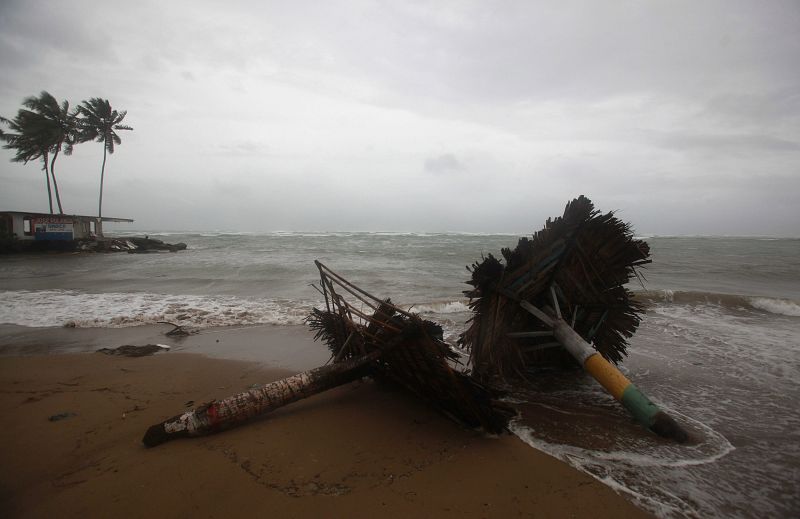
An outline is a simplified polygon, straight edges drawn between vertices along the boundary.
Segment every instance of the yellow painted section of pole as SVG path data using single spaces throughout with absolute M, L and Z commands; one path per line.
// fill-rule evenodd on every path
M 594 378 L 618 401 L 622 401 L 623 392 L 631 383 L 614 365 L 609 362 L 598 353 L 597 353 L 586 359 L 584 366 L 585 370 Z

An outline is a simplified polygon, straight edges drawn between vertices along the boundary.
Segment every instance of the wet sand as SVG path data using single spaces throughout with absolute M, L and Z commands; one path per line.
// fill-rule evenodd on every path
M 269 382 L 299 369 L 277 369 L 268 363 L 212 358 L 194 353 L 169 352 L 141 358 L 123 358 L 90 353 L 9 356 L 8 336 L 0 358 L 0 400 L 6 418 L 0 432 L 0 509 L 5 517 L 226 517 L 270 515 L 276 517 L 553 517 L 650 517 L 601 483 L 528 446 L 512 435 L 492 438 L 461 428 L 402 392 L 368 381 L 353 383 L 291 405 L 243 427 L 202 438 L 178 440 L 148 450 L 139 443 L 148 426 L 208 400 L 231 395 L 255 383 Z M 251 336 L 253 344 L 285 339 L 295 331 L 277 329 Z M 197 341 L 213 340 L 214 345 L 233 342 L 233 336 L 220 332 Z M 309 340 L 302 334 L 296 347 Z M 147 331 L 137 329 L 128 339 Z

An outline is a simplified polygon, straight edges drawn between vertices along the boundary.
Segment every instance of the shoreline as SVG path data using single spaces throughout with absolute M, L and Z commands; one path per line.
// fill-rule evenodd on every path
M 251 325 L 201 328 L 191 335 L 174 337 L 164 334 L 172 329 L 172 325 L 156 324 L 116 328 L 80 328 L 60 327 L 38 328 L 5 324 L 0 324 L 0 357 L 80 353 L 94 352 L 101 348 L 114 348 L 125 345 L 164 344 L 173 352 L 200 354 L 211 358 L 265 363 L 271 366 L 298 371 L 313 369 L 328 361 L 330 354 L 323 344 L 314 342 L 312 332 L 304 325 Z
M 112 515 L 182 517 L 190 515 L 228 516 L 233 509 L 243 516 L 259 509 L 283 517 L 326 516 L 340 517 L 407 516 L 481 517 L 540 516 L 652 517 L 598 481 L 529 446 L 513 435 L 492 438 L 460 427 L 398 390 L 368 381 L 352 383 L 282 408 L 247 425 L 211 436 L 176 441 L 148 450 L 139 443 L 148 426 L 210 399 L 229 396 L 257 383 L 265 383 L 320 364 L 313 355 L 327 360 L 327 350 L 293 327 L 256 327 L 206 333 L 188 337 L 173 351 L 139 359 L 82 353 L 159 335 L 169 327 L 152 329 L 109 333 L 109 328 L 76 334 L 74 329 L 52 329 L 36 334 L 18 330 L 0 344 L 0 399 L 10 418 L 0 434 L 3 465 L 0 481 L 0 506 L 12 517 Z M 213 347 L 240 360 L 213 358 L 207 354 Z M 26 345 L 50 354 L 19 355 Z M 47 342 L 60 336 L 66 344 Z

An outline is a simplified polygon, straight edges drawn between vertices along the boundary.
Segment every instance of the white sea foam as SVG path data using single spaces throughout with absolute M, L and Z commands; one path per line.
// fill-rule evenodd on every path
M 411 311 L 422 314 L 450 314 L 470 312 L 466 299 L 456 301 L 446 301 L 415 305 L 411 307 Z
M 0 291 L 0 323 L 36 327 L 68 326 L 73 327 L 129 327 L 165 321 L 197 327 L 263 324 L 301 325 L 314 306 L 320 307 L 322 301 L 257 298 L 247 298 L 232 296 L 174 295 L 151 293 L 87 293 L 71 290 L 53 290 L 31 291 Z M 442 315 L 469 312 L 466 301 L 441 301 L 411 306 L 411 311 L 422 314 Z M 452 341 L 462 330 L 458 323 L 445 320 L 445 327 L 449 329 Z
M 149 293 L 114 293 L 92 294 L 75 291 L 55 290 L 38 291 L 10 291 L 0 292 L 0 323 L 37 327 L 69 326 L 80 327 L 129 327 L 165 321 L 202 328 L 218 326 L 264 324 L 301 324 L 317 302 L 270 299 L 252 299 L 227 296 L 169 295 Z
M 751 298 L 750 303 L 752 307 L 775 314 L 797 317 L 800 317 L 800 305 L 793 301 L 784 299 L 762 298 Z
M 607 452 L 582 448 L 572 445 L 549 442 L 538 437 L 535 430 L 517 419 L 510 424 L 510 430 L 527 444 L 569 464 L 593 477 L 618 492 L 627 495 L 640 506 L 663 518 L 684 517 L 702 516 L 702 508 L 713 511 L 712 499 L 696 489 L 693 494 L 680 496 L 660 486 L 663 479 L 678 470 L 683 478 L 690 477 L 682 469 L 689 467 L 715 463 L 735 449 L 726 438 L 709 427 L 671 409 L 670 413 L 679 414 L 684 424 L 691 425 L 692 429 L 703 437 L 703 441 L 696 445 L 665 445 L 660 443 L 632 442 L 626 449 Z

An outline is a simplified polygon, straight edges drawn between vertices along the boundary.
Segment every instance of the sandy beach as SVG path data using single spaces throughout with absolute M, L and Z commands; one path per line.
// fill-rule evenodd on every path
M 512 434 L 494 438 L 462 428 L 398 390 L 366 381 L 353 383 L 294 404 L 237 429 L 202 438 L 179 440 L 148 450 L 140 444 L 146 427 L 208 400 L 228 396 L 253 385 L 284 377 L 315 361 L 311 350 L 324 359 L 324 350 L 305 334 L 276 327 L 213 332 L 188 339 L 179 350 L 136 359 L 88 353 L 108 330 L 50 330 L 74 351 L 79 341 L 85 344 L 84 352 L 63 354 L 56 343 L 47 348 L 47 337 L 5 328 L 0 361 L 0 397 L 7 418 L 0 434 L 0 507 L 6 517 L 231 517 L 267 514 L 277 517 L 510 517 L 650 517 L 596 480 L 524 444 Z M 229 344 L 228 352 L 243 357 L 255 357 L 254 344 L 285 342 L 293 336 L 296 366 L 276 368 L 280 363 L 222 359 L 199 354 L 205 343 Z M 113 342 L 161 333 L 153 328 L 112 332 Z M 27 348 L 12 348 L 15 340 Z M 23 357 L 24 350 L 38 353 Z

